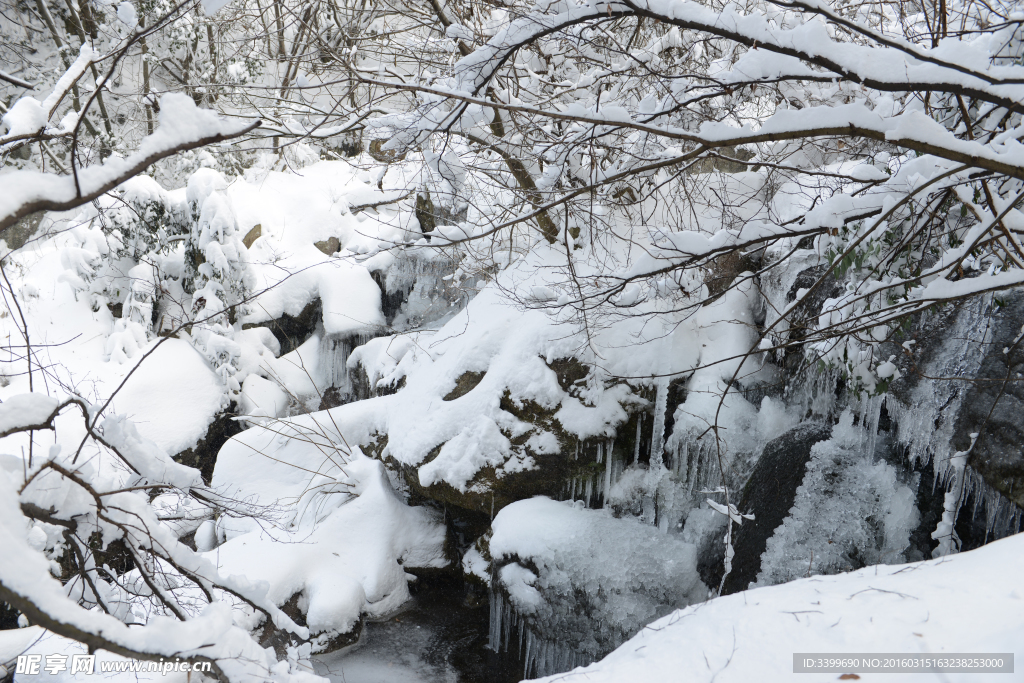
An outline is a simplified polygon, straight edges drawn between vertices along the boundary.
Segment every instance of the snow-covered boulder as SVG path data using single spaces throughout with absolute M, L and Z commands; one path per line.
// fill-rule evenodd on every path
M 674 609 L 705 600 L 709 592 L 698 576 L 696 546 L 631 519 L 617 519 L 608 511 L 583 508 L 581 503 L 561 502 L 539 497 L 510 504 L 494 518 L 491 535 L 480 540 L 464 559 L 465 571 L 491 584 L 491 649 L 522 649 L 527 674 L 542 675 L 593 660 L 611 651 L 649 622 Z

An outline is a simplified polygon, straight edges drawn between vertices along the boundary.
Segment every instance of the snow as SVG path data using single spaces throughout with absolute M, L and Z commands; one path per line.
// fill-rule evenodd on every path
M 5 191 L 0 198 L 0 221 L 7 221 L 25 206 L 43 202 L 68 208 L 77 203 L 84 203 L 81 198 L 90 198 L 115 187 L 118 183 L 144 170 L 147 160 L 167 153 L 171 150 L 208 138 L 219 136 L 231 137 L 249 128 L 250 124 L 226 120 L 211 110 L 199 109 L 191 98 L 181 93 L 169 93 L 160 98 L 159 126 L 154 134 L 146 137 L 128 157 L 110 159 L 103 163 L 80 169 L 76 178 L 28 170 L 12 171 L 4 174 Z M 33 124 L 37 119 L 29 117 Z
M 287 415 L 289 397 L 279 384 L 263 378 L 256 374 L 251 374 L 243 381 L 240 396 L 240 412 L 245 415 L 255 417 L 262 417 L 279 418 Z
M 59 401 L 55 398 L 39 394 L 17 394 L 6 399 L 0 406 L 0 435 L 29 426 L 38 425 L 45 425 L 58 407 Z
M 22 97 L 14 103 L 2 118 L 2 123 L 8 136 L 32 135 L 40 132 L 47 123 L 47 114 L 38 100 L 31 97 Z
M 134 31 L 138 25 L 138 17 L 137 12 L 133 4 L 126 1 L 119 4 L 117 10 L 117 17 L 126 27 Z
M 166 193 L 151 180 L 133 179 L 98 205 L 153 203 L 199 216 L 180 232 L 131 241 L 87 208 L 31 248 L 8 257 L 38 354 L 30 377 L 5 370 L 0 393 L 0 432 L 46 420 L 58 403 L 40 392 L 80 395 L 97 406 L 117 393 L 98 421 L 107 445 L 89 450 L 79 473 L 111 492 L 149 480 L 181 489 L 148 501 L 144 494 L 110 493 L 122 512 L 154 524 L 154 542 L 210 580 L 217 574 L 281 625 L 289 622 L 277 608 L 296 598 L 319 648 L 365 619 L 385 616 L 409 598 L 407 567 L 444 567 L 444 521 L 428 510 L 408 507 L 366 445 L 419 484 L 484 495 L 491 481 L 536 468 L 547 458 L 586 458 L 587 478 L 564 482 L 569 498 L 603 498 L 605 510 L 581 510 L 582 501 L 523 500 L 499 510 L 490 534 L 463 558 L 464 569 L 492 586 L 492 648 L 506 647 L 518 625 L 528 673 L 549 671 L 603 654 L 668 609 L 703 601 L 708 591 L 696 573 L 696 544 L 722 533 L 720 516 L 742 520 L 734 506 L 706 498 L 740 483 L 764 445 L 812 412 L 832 416 L 835 374 L 825 373 L 783 400 L 758 393 L 782 378 L 768 351 L 789 337 L 785 321 L 759 341 L 760 313 L 776 325 L 800 270 L 825 262 L 822 253 L 886 231 L 886 219 L 850 224 L 855 216 L 886 215 L 910 192 L 957 192 L 964 206 L 976 168 L 1018 175 L 1024 153 L 1011 130 L 985 144 L 951 131 L 928 114 L 864 87 L 794 108 L 784 101 L 772 115 L 744 113 L 685 128 L 661 122 L 689 87 L 679 78 L 668 97 L 652 91 L 638 104 L 610 87 L 605 100 L 550 98 L 543 112 L 567 122 L 563 139 L 584 149 L 589 138 L 621 133 L 657 142 L 643 157 L 679 164 L 684 148 L 755 143 L 776 151 L 809 134 L 853 133 L 921 152 L 915 159 L 819 163 L 801 149 L 789 160 L 837 182 L 812 198 L 800 172 L 778 188 L 770 172 L 690 173 L 707 184 L 681 215 L 646 196 L 621 212 L 597 200 L 587 224 L 567 214 L 563 245 L 495 234 L 486 257 L 471 243 L 430 255 L 440 243 L 484 234 L 492 217 L 515 215 L 514 197 L 466 188 L 499 167 L 460 146 L 438 149 L 429 138 L 438 129 L 470 133 L 490 115 L 479 95 L 485 91 L 527 115 L 538 112 L 494 79 L 507 62 L 542 82 L 541 62 L 564 60 L 556 41 L 615 12 L 659 18 L 677 27 L 630 51 L 635 61 L 656 70 L 670 48 L 690 49 L 694 33 L 735 35 L 756 48 L 727 53 L 709 68 L 708 83 L 813 79 L 827 89 L 831 74 L 900 91 L 929 84 L 1015 107 L 1024 94 L 1018 67 L 1000 66 L 984 38 L 944 41 L 937 49 L 838 40 L 825 21 L 755 8 L 674 0 L 541 2 L 525 13 L 496 12 L 473 27 L 452 26 L 448 36 L 491 38 L 417 95 L 419 109 L 370 118 L 364 125 L 410 159 L 373 175 L 345 162 L 312 163 L 317 151 L 297 145 L 279 160 L 303 159 L 290 173 L 268 171 L 267 157 L 236 179 L 202 168 L 185 189 Z M 670 680 L 680 674 L 748 680 L 776 675 L 755 666 L 797 642 L 841 647 L 861 637 L 867 644 L 950 647 L 958 631 L 948 604 L 962 600 L 1019 639 L 1021 621 L 986 592 L 1011 586 L 1006 577 L 949 568 L 966 560 L 824 577 L 862 564 L 905 561 L 909 531 L 918 524 L 912 485 L 874 456 L 879 403 L 857 425 L 844 413 L 829 440 L 816 445 L 793 511 L 769 543 L 760 583 L 809 579 L 685 609 L 592 668 L 596 678 Z M 52 573 L 53 530 L 26 522 L 15 503 L 23 457 L 3 456 L 0 477 L 0 545 L 35 554 L 24 567 L 0 557 L 0 576 L 77 625 L 139 647 L 175 648 L 226 659 L 226 679 L 302 680 L 249 638 L 256 614 L 226 600 L 190 614 L 187 628 L 154 617 L 145 629 L 125 626 L 151 617 L 109 586 L 114 618 L 70 607 Z M 132 154 L 83 169 L 75 180 L 24 170 L 5 172 L 0 221 L 34 202 L 70 204 L 108 188 L 148 158 L 205 137 L 230 136 L 243 128 L 172 93 L 161 100 L 159 129 Z M 996 223 L 985 218 L 917 280 L 855 283 L 819 322 L 852 325 L 867 294 L 903 287 L 911 307 L 1021 284 L 1020 270 L 945 280 Z M 219 455 L 211 493 L 255 515 L 182 503 L 203 481 L 169 457 L 194 445 L 233 400 L 245 429 Z M 698 270 L 717 267 L 714 257 L 736 246 L 752 254 L 769 243 L 769 262 L 821 227 L 833 230 L 755 286 L 752 276 L 713 302 Z M 86 47 L 44 102 L 23 96 L 2 119 L 9 138 L 45 129 L 67 87 L 99 56 Z M 71 409 L 58 418 L 37 463 L 66 463 L 84 435 L 80 414 Z M 23 500 L 83 518 L 94 514 L 90 497 L 64 480 Z M 924 404 L 902 409 L 898 429 L 930 433 L 913 446 L 912 461 L 947 433 Z M 318 298 L 322 313 L 310 337 L 279 342 L 267 326 L 284 315 L 297 316 Z M 422 236 L 406 187 L 428 188 L 450 218 Z M 561 158 L 557 139 L 537 184 L 544 193 L 563 187 L 563 166 L 583 179 L 586 157 Z M 581 93 L 617 75 L 614 62 L 552 85 Z M 348 401 L 361 374 L 373 393 L 399 392 L 316 412 L 329 388 Z M 599 281 L 626 284 L 587 315 L 566 305 L 578 296 L 600 298 Z M 592 182 L 630 172 L 628 153 L 592 166 Z M 379 281 L 407 299 L 388 328 Z M 633 459 L 612 447 L 629 419 L 637 420 Z M 896 376 L 895 364 L 863 362 L 864 384 Z M 579 360 L 586 375 L 568 386 L 554 369 L 564 359 Z M 651 462 L 639 463 L 641 431 L 654 410 Z M 949 495 L 937 534 L 950 534 L 958 501 Z M 197 312 L 208 318 L 167 341 L 160 337 Z M 202 558 L 190 556 L 173 539 L 192 530 Z M 140 16 L 126 1 L 115 14 L 133 32 Z M 423 678 L 422 662 L 409 660 L 393 678 Z M 1018 229 L 1023 215 L 1001 198 L 1004 224 Z M 25 452 L 23 434 L 0 441 L 5 453 Z M 12 314 L 0 327 L 16 346 L 20 332 Z M 381 670 L 351 661 L 352 676 L 375 677 Z M 57 135 L 78 120 L 71 112 L 47 132 Z M 847 347 L 821 351 L 831 361 L 858 351 Z M 1019 564 L 1020 545 L 1012 558 L 993 555 L 1003 569 Z M 215 14 L 227 0 L 203 0 L 204 14 Z M 519 48 L 539 37 L 542 59 Z M 300 134 L 311 122 L 283 121 L 280 126 Z M 874 626 L 871 616 L 892 611 L 895 622 Z M 961 170 L 929 152 L 978 165 Z M 247 248 L 240 237 L 259 226 L 260 237 Z M 672 414 L 670 389 L 686 396 Z M 317 80 L 300 68 L 297 84 Z M 952 457 L 961 477 L 963 452 Z M 88 600 L 81 584 L 70 595 Z
M 705 600 L 709 592 L 696 573 L 696 547 L 675 537 L 664 535 L 655 528 L 629 519 L 616 519 L 607 511 L 585 509 L 576 504 L 537 497 L 510 504 L 499 512 L 491 524 L 493 534 L 486 541 L 496 579 L 491 591 L 502 590 L 510 605 L 534 636 L 592 658 L 617 646 L 650 621 L 669 610 Z M 500 617 L 492 612 L 492 645 L 502 639 Z
M 208 657 L 216 661 L 228 680 L 239 681 L 263 671 L 264 677 L 274 664 L 272 679 L 297 683 L 307 680 L 304 674 L 291 674 L 275 664 L 273 659 L 251 639 L 248 633 L 234 624 L 230 607 L 225 603 L 213 603 L 185 623 L 169 617 L 155 617 L 143 628 L 133 629 L 113 616 L 97 611 L 89 611 L 69 600 L 61 583 L 52 577 L 47 559 L 31 547 L 27 521 L 19 508 L 18 472 L 5 469 L 0 469 L 0 542 L 6 550 L 0 557 L 0 572 L 6 590 L 19 601 L 28 601 L 49 617 L 87 634 L 106 644 L 107 649 L 115 648 L 154 653 L 170 658 Z M 107 513 L 131 519 L 133 524 L 143 523 L 155 537 L 151 540 L 173 552 L 174 545 L 168 529 L 157 524 L 134 493 L 111 494 Z M 180 555 L 179 560 L 203 572 L 202 568 Z M 73 508 L 60 502 L 57 508 L 74 513 Z M 47 501 L 37 496 L 32 502 L 45 505 Z
M 65 372 L 71 367 L 79 377 L 70 385 L 87 400 L 101 405 L 120 387 L 105 415 L 116 413 L 132 418 L 141 435 L 172 455 L 192 446 L 206 434 L 209 424 L 221 409 L 225 390 L 204 359 L 186 342 L 178 339 L 145 339 L 144 333 L 132 356 L 122 364 L 106 361 L 114 320 L 105 306 L 92 309 L 90 298 L 77 288 L 92 286 L 86 281 L 62 276 L 80 271 L 92 273 L 106 244 L 96 230 L 65 233 L 37 243 L 32 249 L 19 251 L 12 258 L 24 272 L 24 286 L 34 288 L 39 295 L 22 299 L 22 309 L 35 333 L 32 343 L 45 345 L 45 362 Z M 81 413 L 70 409 L 57 418 L 57 441 L 74 450 L 81 437 Z M 0 388 L 0 397 L 6 402 L 14 395 L 29 391 L 28 376 L 21 374 L 13 376 L 8 386 Z M 11 316 L 0 322 L 6 334 L 21 338 Z M 6 452 L 18 452 L 19 446 L 5 446 Z M 36 381 L 43 381 L 37 368 Z
M 320 269 L 319 291 L 323 305 L 323 320 L 325 331 L 329 334 L 339 336 L 348 336 L 361 332 L 372 331 L 384 325 L 384 318 L 381 309 L 381 291 L 366 269 L 349 261 L 339 259 L 330 262 Z
M 113 411 L 131 419 L 138 429 L 165 451 L 174 454 L 191 447 L 200 439 L 205 437 L 213 417 L 221 408 L 224 387 L 204 359 L 192 346 L 183 340 L 167 339 L 145 360 L 140 363 L 113 401 Z
M 379 617 L 396 609 L 409 598 L 405 567 L 441 567 L 448 564 L 443 549 L 446 528 L 428 509 L 407 507 L 394 493 L 381 463 L 354 451 L 349 457 L 329 442 L 334 433 L 332 424 L 318 425 L 309 416 L 290 423 L 275 423 L 275 431 L 305 436 L 305 441 L 318 440 L 318 448 L 302 449 L 295 439 L 280 439 L 292 447 L 269 456 L 251 441 L 253 429 L 228 443 L 220 453 L 212 485 L 227 494 L 260 505 L 277 506 L 275 524 L 262 526 L 250 520 L 220 520 L 218 535 L 227 540 L 209 553 L 224 574 L 245 574 L 250 581 L 265 581 L 269 587 L 268 597 L 279 605 L 300 593 L 309 629 L 324 639 L 351 630 L 361 616 Z
M 675 612 L 653 623 L 597 664 L 540 680 L 549 681 L 602 683 L 675 680 L 682 671 L 693 682 L 793 681 L 793 653 L 900 653 L 915 654 L 1020 652 L 1024 626 L 1021 614 L 1024 592 L 1015 573 L 1007 569 L 1018 565 L 1024 555 L 1024 536 L 1016 535 L 969 552 L 937 560 L 899 566 L 877 566 L 835 576 L 817 576 L 767 588 L 759 588 L 721 598 Z M 945 673 L 940 679 L 954 683 L 978 680 L 977 673 Z M 902 673 L 899 681 L 935 681 L 935 673 Z M 838 674 L 807 675 L 808 680 L 835 680 Z M 863 680 L 878 674 L 859 674 Z

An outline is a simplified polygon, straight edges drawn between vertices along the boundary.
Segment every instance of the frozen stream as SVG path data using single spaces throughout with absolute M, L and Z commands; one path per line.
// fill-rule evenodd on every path
M 349 648 L 314 658 L 317 673 L 326 676 L 335 683 L 515 683 L 521 679 L 522 663 L 505 655 L 500 656 L 486 649 L 489 624 L 486 598 L 467 605 L 466 594 L 461 580 L 443 579 L 421 579 L 418 586 L 413 586 L 415 596 L 401 611 L 384 620 L 367 622 L 360 642 Z

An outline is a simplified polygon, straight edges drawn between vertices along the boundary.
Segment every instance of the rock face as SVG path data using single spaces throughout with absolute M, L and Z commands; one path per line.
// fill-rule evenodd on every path
M 18 620 L 19 612 L 5 602 L 0 601 L 0 630 L 4 630 L 18 628 Z
M 268 327 L 279 343 L 281 356 L 294 350 L 307 340 L 315 331 L 322 318 L 322 303 L 319 297 L 310 302 L 297 316 L 292 316 L 286 313 L 272 321 L 249 325 L 244 327 Z
M 743 591 L 756 579 L 761 567 L 761 558 L 768 540 L 785 519 L 794 503 L 796 492 L 804 477 L 814 444 L 829 439 L 832 427 L 819 421 L 800 425 L 767 444 L 743 490 L 739 506 L 741 512 L 755 514 L 755 520 L 746 520 L 736 529 L 733 544 L 735 553 L 732 570 L 723 587 L 723 595 Z
M 984 356 L 977 374 L 980 380 L 969 385 L 954 432 L 953 446 L 958 450 L 970 448 L 970 433 L 980 434 L 967 462 L 987 483 L 1019 506 L 1024 507 L 1024 382 L 1024 346 L 1020 335 L 1024 322 L 1024 292 L 1017 290 L 1007 297 L 1006 304 L 995 311 Z
M 909 443 L 910 437 L 925 442 L 948 438 L 949 453 L 971 449 L 971 433 L 978 436 L 967 463 L 987 484 L 1018 506 L 1024 507 L 1024 379 L 1024 340 L 1020 337 L 1024 319 L 1024 289 L 999 294 L 990 302 L 975 300 L 948 307 L 914 321 L 906 338 L 914 342 L 910 349 L 895 343 L 884 345 L 882 357 L 895 356 L 894 361 L 903 376 L 890 385 L 890 394 L 903 408 L 899 417 L 906 423 L 924 405 L 930 407 L 929 424 L 914 425 L 913 431 L 902 425 L 899 439 Z M 943 460 L 947 455 L 936 448 L 936 452 Z

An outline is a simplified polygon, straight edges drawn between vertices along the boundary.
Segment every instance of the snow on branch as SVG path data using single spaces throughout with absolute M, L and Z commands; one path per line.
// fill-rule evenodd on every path
M 680 0 L 590 2 L 556 14 L 538 10 L 507 24 L 485 44 L 455 63 L 451 77 L 442 80 L 432 96 L 426 96 L 417 112 L 384 116 L 371 123 L 374 127 L 391 126 L 401 131 L 401 143 L 412 146 L 424 133 L 452 129 L 465 115 L 476 124 L 481 114 L 469 99 L 477 97 L 489 86 L 499 70 L 523 47 L 578 25 L 626 17 L 647 18 L 682 29 L 693 30 L 724 38 L 750 48 L 743 60 L 742 72 L 754 76 L 753 81 L 769 81 L 796 76 L 850 81 L 883 92 L 929 91 L 967 97 L 1020 113 L 1024 96 L 1024 69 L 1014 66 L 993 66 L 978 49 L 955 60 L 946 59 L 949 47 L 929 51 L 896 41 L 877 41 L 875 46 L 835 40 L 821 22 L 806 22 L 788 30 L 775 27 L 766 14 L 756 12 L 742 13 L 732 5 L 720 13 L 699 3 Z M 845 121 L 836 125 L 820 124 L 822 135 L 863 134 L 841 128 L 856 123 Z M 619 123 L 624 110 L 615 107 L 611 116 L 605 113 L 602 123 Z M 878 129 L 873 124 L 866 127 L 869 137 L 877 137 Z M 785 139 L 785 131 L 775 131 L 773 139 Z M 465 100 L 457 107 L 445 102 L 457 99 Z M 874 39 L 874 31 L 864 33 Z
M 272 629 L 285 631 L 300 639 L 309 639 L 308 629 L 299 626 L 269 599 L 267 584 L 254 584 L 239 576 L 222 577 L 214 563 L 181 543 L 173 530 L 161 521 L 150 500 L 150 492 L 173 489 L 202 501 L 219 500 L 219 495 L 204 488 L 198 471 L 175 462 L 153 442 L 140 436 L 133 424 L 121 417 L 107 417 L 97 430 L 90 426 L 98 408 L 72 396 L 62 401 L 40 394 L 21 394 L 0 403 L 0 435 L 52 427 L 53 420 L 66 407 L 80 408 L 88 436 L 127 465 L 132 474 L 111 477 L 110 468 L 97 467 L 92 457 L 79 462 L 79 453 L 62 454 L 59 447 L 25 462 L 22 468 L 0 470 L 0 598 L 25 614 L 31 622 L 91 647 L 133 658 L 155 660 L 170 658 L 209 662 L 224 682 L 271 681 L 286 683 L 320 680 L 277 661 L 273 650 L 261 647 L 246 629 L 236 624 L 229 595 L 264 615 Z M 150 594 L 170 616 L 154 616 L 144 627 L 130 626 L 115 605 L 126 605 L 123 585 L 111 582 L 90 556 L 93 548 L 84 541 L 99 531 L 105 548 L 114 539 L 122 540 Z M 86 585 L 78 597 L 51 574 L 51 562 L 29 541 L 34 522 L 66 528 L 64 539 L 77 558 L 77 571 Z M 164 578 L 165 574 L 176 574 L 206 596 L 206 605 L 182 598 Z M 89 609 L 90 602 L 101 609 Z
M 61 211 L 71 209 L 93 200 L 143 171 L 156 161 L 183 151 L 239 137 L 261 126 L 261 121 L 230 121 L 211 111 L 198 108 L 191 98 L 183 94 L 171 93 L 162 97 L 159 118 L 160 126 L 154 133 L 143 140 L 136 151 L 124 158 L 111 159 L 102 164 L 74 170 L 74 174 L 61 176 L 34 171 L 14 171 L 3 176 L 4 191 L 0 196 L 0 233 L 24 217 L 39 211 Z

